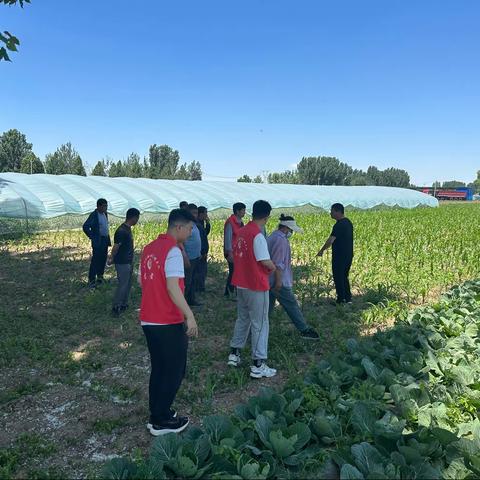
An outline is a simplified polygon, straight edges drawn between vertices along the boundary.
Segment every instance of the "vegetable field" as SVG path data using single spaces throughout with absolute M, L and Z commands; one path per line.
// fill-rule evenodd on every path
M 225 361 L 235 318 L 235 304 L 222 298 L 226 267 L 222 254 L 223 221 L 215 220 L 210 238 L 211 248 L 210 268 L 204 304 L 197 314 L 201 337 L 190 344 L 188 374 L 177 399 L 176 409 L 191 416 L 195 427 L 182 439 L 165 438 L 153 443 L 144 426 L 147 418 L 148 354 L 137 319 L 140 290 L 133 288 L 131 307 L 119 320 L 109 316 L 114 286 L 114 269 L 106 271 L 111 281 L 91 293 L 85 287 L 90 251 L 82 231 L 72 230 L 45 233 L 3 242 L 0 246 L 1 263 L 0 344 L 0 477 L 73 477 L 97 475 L 106 464 L 110 475 L 198 477 L 202 473 L 232 478 L 264 478 L 282 474 L 301 478 L 328 475 L 334 478 L 458 478 L 478 475 L 480 449 L 473 439 L 478 434 L 479 348 L 477 336 L 480 300 L 478 283 L 467 284 L 440 300 L 438 295 L 455 285 L 479 276 L 478 220 L 480 205 L 452 204 L 435 209 L 356 211 L 346 213 L 355 225 L 355 256 L 351 275 L 354 297 L 352 307 L 338 308 L 327 304 L 333 296 L 329 257 L 318 259 L 314 256 L 330 232 L 333 222 L 326 213 L 294 215 L 306 234 L 291 237 L 296 291 L 307 321 L 318 330 L 322 340 L 313 343 L 301 340 L 279 307 L 271 317 L 270 358 L 279 375 L 272 380 L 250 381 L 247 369 L 229 370 Z M 134 229 L 137 250 L 158 235 L 165 225 L 141 223 Z M 270 231 L 277 226 L 274 214 L 266 228 Z M 409 314 L 422 304 L 431 304 Z

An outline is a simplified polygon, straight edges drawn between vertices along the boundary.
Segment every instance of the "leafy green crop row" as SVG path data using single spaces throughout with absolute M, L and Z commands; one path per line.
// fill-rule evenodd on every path
M 237 408 L 232 416 L 212 416 L 205 418 L 201 428 L 192 428 L 182 437 L 173 434 L 157 438 L 147 459 L 135 462 L 125 459 L 115 459 L 105 467 L 104 476 L 110 478 L 230 478 L 245 479 L 283 477 L 325 477 L 346 479 L 477 478 L 480 474 L 480 340 L 478 334 L 480 323 L 480 281 L 472 281 L 454 288 L 436 304 L 413 311 L 407 319 L 398 321 L 394 328 L 359 341 L 351 339 L 347 341 L 347 353 L 334 355 L 310 371 L 301 387 L 287 390 L 280 394 L 267 390 Z
M 388 307 L 395 307 L 395 302 L 409 303 L 426 301 L 431 293 L 475 277 L 480 270 L 480 256 L 478 252 L 478 219 L 480 212 L 480 204 L 462 204 L 458 205 L 445 205 L 438 208 L 421 208 L 410 210 L 395 209 L 371 211 L 347 211 L 355 226 L 355 256 L 350 276 L 355 294 L 363 295 L 366 300 L 375 303 L 382 302 Z M 304 234 L 293 236 L 291 241 L 296 293 L 302 302 L 316 302 L 319 296 L 332 292 L 331 267 L 327 259 L 317 259 L 316 254 L 331 230 L 333 222 L 326 212 L 313 213 L 295 213 L 296 221 L 304 228 Z M 65 260 L 80 259 L 88 261 L 90 254 L 88 241 L 82 231 L 67 230 L 40 234 L 7 244 L 0 247 L 21 252 L 59 247 L 65 250 Z M 145 222 L 141 222 L 134 228 L 135 243 L 138 251 L 166 228 L 165 223 Z M 223 220 L 216 219 L 212 223 L 210 260 L 225 266 L 223 255 Z M 275 229 L 277 220 L 274 213 L 267 226 L 269 232 Z

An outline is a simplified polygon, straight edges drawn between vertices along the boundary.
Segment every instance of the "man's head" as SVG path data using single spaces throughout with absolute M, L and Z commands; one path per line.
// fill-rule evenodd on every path
M 208 212 L 206 207 L 205 206 L 201 206 L 199 207 L 198 208 L 198 220 L 201 221 L 205 221 L 208 216 Z
M 107 200 L 103 198 L 101 198 L 97 200 L 97 211 L 100 213 L 105 213 L 107 212 L 108 204 Z
M 186 210 L 188 209 L 188 205 L 189 205 L 187 201 L 181 201 L 179 205 L 179 208 L 182 209 Z
M 293 232 L 303 233 L 303 230 L 296 223 L 294 219 L 294 217 L 281 214 L 278 229 L 284 233 L 289 237 L 293 234 Z
M 241 202 L 238 202 L 233 205 L 233 212 L 237 217 L 242 218 L 245 216 L 246 210 L 246 206 L 245 204 Z
M 266 224 L 270 215 L 272 208 L 270 204 L 266 201 L 262 200 L 257 200 L 253 205 L 252 214 L 252 218 L 257 224 L 264 225 Z
M 126 215 L 126 223 L 131 226 L 132 226 L 136 225 L 138 221 L 140 216 L 140 211 L 135 208 L 131 208 L 127 210 Z
M 330 215 L 332 219 L 338 220 L 344 217 L 344 207 L 343 205 L 339 203 L 334 203 L 331 207 Z
M 191 234 L 192 230 L 193 223 L 195 220 L 189 211 L 184 209 L 175 209 L 170 212 L 168 220 L 168 233 L 172 236 L 179 242 L 183 242 L 188 239 Z
M 197 218 L 198 220 L 198 206 L 192 203 L 190 204 L 189 204 L 187 209 L 194 218 L 196 222 Z

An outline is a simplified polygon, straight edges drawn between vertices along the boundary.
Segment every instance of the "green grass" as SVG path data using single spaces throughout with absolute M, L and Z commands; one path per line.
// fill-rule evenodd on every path
M 2 439 L 2 468 L 9 468 L 10 475 L 59 471 L 72 477 L 95 473 L 102 464 L 91 459 L 94 454 L 106 455 L 148 450 L 150 441 L 144 425 L 148 415 L 148 356 L 143 335 L 137 321 L 140 290 L 134 285 L 131 300 L 132 308 L 117 320 L 108 315 L 115 285 L 113 268 L 106 271 L 112 281 L 92 293 L 85 287 L 90 255 L 88 241 L 80 230 L 41 233 L 0 244 L 2 295 L 0 306 L 0 409 L 8 427 Z M 355 297 L 353 307 L 343 308 L 330 307 L 327 302 L 333 295 L 329 256 L 319 260 L 314 256 L 330 232 L 333 223 L 327 214 L 300 214 L 295 217 L 306 233 L 292 238 L 296 291 L 307 321 L 319 331 L 321 339 L 317 344 L 300 339 L 285 314 L 278 307 L 272 316 L 269 349 L 270 363 L 279 370 L 279 376 L 265 383 L 280 386 L 297 384 L 309 366 L 324 355 L 339 349 L 345 338 L 369 334 L 379 327 L 386 328 L 394 317 L 404 314 L 411 305 L 427 301 L 449 286 L 477 275 L 480 268 L 476 232 L 480 205 L 447 205 L 438 209 L 392 210 L 364 212 L 358 211 L 349 214 L 355 226 L 355 257 L 351 275 Z M 190 344 L 187 376 L 177 397 L 176 408 L 198 420 L 206 414 L 231 410 L 235 404 L 256 393 L 262 383 L 252 381 L 248 375 L 248 364 L 240 370 L 228 370 L 225 361 L 236 315 L 235 303 L 224 300 L 225 261 L 222 256 L 222 221 L 215 219 L 211 236 L 211 258 L 205 305 L 197 314 L 201 336 Z M 17 442 L 22 434 L 34 434 L 37 428 L 45 428 L 44 437 L 57 448 L 47 457 L 36 451 L 29 457 L 14 462 Z M 137 251 L 164 229 L 164 224 L 139 223 L 134 231 Z M 47 428 L 45 417 L 54 409 L 69 402 L 73 405 L 55 414 L 62 426 Z M 16 426 L 14 419 L 20 415 L 31 420 Z M 267 228 L 272 231 L 277 225 L 272 217 Z
M 45 459 L 50 457 L 57 451 L 57 447 L 51 442 L 40 435 L 29 433 L 24 433 L 19 435 L 13 445 L 9 448 L 0 450 L 0 478 L 10 478 L 19 468 L 23 464 L 27 463 L 33 458 L 38 459 Z M 29 477 L 39 477 L 36 475 L 29 475 Z

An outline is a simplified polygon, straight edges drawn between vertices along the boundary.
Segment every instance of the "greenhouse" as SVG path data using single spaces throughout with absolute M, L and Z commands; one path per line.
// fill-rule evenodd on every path
M 233 203 L 240 201 L 246 204 L 248 211 L 257 199 L 267 200 L 275 208 L 292 208 L 310 206 L 328 210 L 332 204 L 338 202 L 357 209 L 369 209 L 380 206 L 411 208 L 419 206 L 438 207 L 438 201 L 433 197 L 410 189 L 370 186 L 323 186 L 243 183 L 230 182 L 169 180 L 138 178 L 113 178 L 96 176 L 54 175 L 40 174 L 32 175 L 16 173 L 0 173 L 0 217 L 16 219 L 50 219 L 66 215 L 84 215 L 96 208 L 96 200 L 101 197 L 108 200 L 110 213 L 121 218 L 129 207 L 138 208 L 141 213 L 164 214 L 177 207 L 182 200 L 206 206 L 209 210 L 230 209 Z

